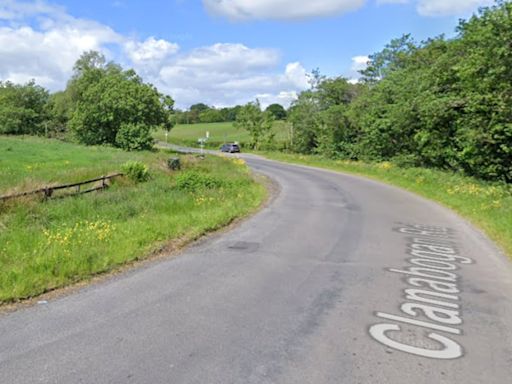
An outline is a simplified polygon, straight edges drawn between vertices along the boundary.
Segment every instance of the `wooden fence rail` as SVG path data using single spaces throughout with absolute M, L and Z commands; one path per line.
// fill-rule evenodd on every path
M 52 198 L 54 191 L 75 188 L 74 192 L 66 195 L 81 194 L 87 193 L 104 189 L 108 187 L 107 181 L 117 177 L 123 176 L 123 173 L 117 173 L 89 180 L 71 184 L 52 186 L 45 187 L 40 189 L 9 195 L 0 196 L 0 201 L 6 201 L 11 199 L 18 198 L 26 196 L 38 194 L 42 194 L 45 199 Z M 93 183 L 101 182 L 101 185 L 97 186 L 84 190 L 81 189 L 81 186 Z

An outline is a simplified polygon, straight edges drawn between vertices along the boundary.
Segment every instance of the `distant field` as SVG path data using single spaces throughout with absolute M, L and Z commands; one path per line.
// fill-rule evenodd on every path
M 207 232 L 226 225 L 234 219 L 254 211 L 266 195 L 265 188 L 254 181 L 246 165 L 240 160 L 208 156 L 203 160 L 191 155 L 180 155 L 182 170 L 177 172 L 169 171 L 165 160 L 178 155 L 167 152 L 127 152 L 105 147 L 86 147 L 57 141 L 31 137 L 20 138 L 0 136 L 0 194 L 28 190 L 54 183 L 73 182 L 121 170 L 121 165 L 128 160 L 138 160 L 148 166 L 151 176 L 148 182 L 136 183 L 125 178 L 118 179 L 107 191 L 42 202 L 35 197 L 0 204 L 0 304 L 30 297 L 72 283 L 131 261 L 141 259 L 169 244 L 178 246 Z
M 189 124 L 183 124 L 175 126 L 171 131 L 168 138 L 169 142 L 190 146 L 197 146 L 197 140 L 205 136 L 208 131 L 210 136 L 207 143 L 208 148 L 216 148 L 226 142 L 237 142 L 244 146 L 250 142 L 250 137 L 246 130 L 240 129 L 236 129 L 230 121 L 223 123 L 211 123 Z M 289 134 L 287 123 L 282 121 L 277 121 L 274 123 L 275 141 L 279 147 L 288 140 Z M 166 140 L 164 131 L 159 131 L 155 134 L 155 138 L 162 141 Z

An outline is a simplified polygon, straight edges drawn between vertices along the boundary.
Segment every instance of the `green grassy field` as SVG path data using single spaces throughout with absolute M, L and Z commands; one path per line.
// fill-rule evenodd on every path
M 420 168 L 400 168 L 388 162 L 376 164 L 366 164 L 361 162 L 345 161 L 341 160 L 335 161 L 316 156 L 309 156 L 272 152 L 261 152 L 262 155 L 275 160 L 317 167 L 365 176 L 398 186 L 440 203 L 452 209 L 481 229 L 504 250 L 508 256 L 512 258 L 512 186 L 502 184 L 490 183 L 453 173 L 436 170 Z
M 71 182 L 118 171 L 123 163 L 129 160 L 141 161 L 149 167 L 151 178 L 148 182 L 136 183 L 125 178 L 115 182 L 107 191 L 43 202 L 34 198 L 0 204 L 0 302 L 4 303 L 26 298 L 85 279 L 96 274 L 110 270 L 127 262 L 144 258 L 172 242 L 183 244 L 209 231 L 225 226 L 233 220 L 256 210 L 266 195 L 265 188 L 254 181 L 247 167 L 239 160 L 232 160 L 209 156 L 202 160 L 197 157 L 180 155 L 183 166 L 181 171 L 173 172 L 167 169 L 166 160 L 175 154 L 160 152 L 129 153 L 103 147 L 87 147 L 37 138 L 13 138 L 0 136 L 0 193 L 19 191 L 54 183 Z
M 206 145 L 209 148 L 217 148 L 225 142 L 237 142 L 244 146 L 250 142 L 250 137 L 246 130 L 240 129 L 236 129 L 231 122 L 226 122 L 222 123 L 183 124 L 175 126 L 171 131 L 168 137 L 169 142 L 187 146 L 197 147 L 197 140 L 202 137 L 206 137 L 206 132 L 209 132 L 210 136 Z M 274 125 L 275 141 L 276 145 L 280 146 L 288 140 L 289 130 L 286 122 L 280 121 L 275 121 Z M 157 140 L 166 141 L 165 131 L 158 131 L 154 135 Z

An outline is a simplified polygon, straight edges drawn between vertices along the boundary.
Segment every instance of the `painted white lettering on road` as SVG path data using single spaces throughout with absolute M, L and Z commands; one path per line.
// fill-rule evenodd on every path
M 453 233 L 451 229 L 420 225 L 405 225 L 397 229 L 399 233 L 412 235 L 407 246 L 408 254 L 413 257 L 407 260 L 412 265 L 401 269 L 390 268 L 388 271 L 405 276 L 407 283 L 412 287 L 407 287 L 404 291 L 406 302 L 400 305 L 401 315 L 395 315 L 382 312 L 375 312 L 376 317 L 387 321 L 370 326 L 369 333 L 374 339 L 387 347 L 414 355 L 436 359 L 455 359 L 463 356 L 463 348 L 453 335 L 462 335 L 462 330 L 455 326 L 460 326 L 463 322 L 461 314 L 460 291 L 458 284 L 459 278 L 456 272 L 460 269 L 460 264 L 471 264 L 472 260 L 464 256 L 459 255 L 456 245 L 452 239 Z M 404 327 L 414 328 L 415 340 L 408 337 L 403 337 Z M 441 335 L 439 331 L 449 335 Z M 421 320 L 425 317 L 428 321 Z

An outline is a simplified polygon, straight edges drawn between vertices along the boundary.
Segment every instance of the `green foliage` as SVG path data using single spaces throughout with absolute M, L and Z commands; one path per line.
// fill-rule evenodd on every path
M 72 115 L 74 103 L 69 92 L 61 91 L 51 95 L 48 104 L 48 109 L 50 116 L 48 126 L 49 132 L 54 135 L 63 135 L 67 131 L 68 123 Z
M 275 135 L 272 129 L 274 118 L 270 112 L 266 111 L 262 111 L 258 99 L 256 102 L 252 102 L 247 104 L 241 108 L 237 115 L 236 121 L 234 125 L 237 129 L 246 129 L 251 138 L 250 146 L 255 149 L 259 149 L 262 144 L 267 145 L 272 145 Z
M 75 88 L 79 90 L 78 100 L 70 122 L 70 126 L 79 142 L 89 145 L 102 144 L 109 144 L 130 149 L 140 149 L 147 148 L 149 141 L 149 131 L 153 130 L 160 126 L 166 126 L 169 122 L 169 110 L 163 102 L 163 98 L 153 86 L 143 83 L 141 78 L 132 70 L 124 71 L 115 65 L 108 65 L 103 69 L 94 68 L 87 70 L 77 79 Z M 137 139 L 136 135 L 140 135 Z
M 313 153 L 317 146 L 318 124 L 318 115 L 319 109 L 315 99 L 314 91 L 305 91 L 300 94 L 298 98 L 293 104 L 290 109 L 288 119 L 292 125 L 291 142 L 291 148 L 295 151 L 301 153 Z
M 32 189 L 27 180 L 32 179 L 38 185 L 77 181 L 112 172 L 129 159 L 142 162 L 149 167 L 152 177 L 147 183 L 132 183 L 119 179 L 108 189 L 102 192 L 82 195 L 67 199 L 50 200 L 44 203 L 29 201 L 12 202 L 0 208 L 0 304 L 29 297 L 88 278 L 102 272 L 110 271 L 125 263 L 143 259 L 170 245 L 174 248 L 180 247 L 206 233 L 225 226 L 238 217 L 244 216 L 255 210 L 265 197 L 265 188 L 255 183 L 245 169 L 231 161 L 210 155 L 200 162 L 193 156 L 181 156 L 183 169 L 207 174 L 216 179 L 227 179 L 244 181 L 231 188 L 209 189 L 193 194 L 174 188 L 174 178 L 179 173 L 171 173 L 162 165 L 172 155 L 168 152 L 127 152 L 105 146 L 87 147 L 55 140 L 47 140 L 36 137 L 4 137 L 0 137 L 0 191 Z
M 123 173 L 130 179 L 136 182 L 144 182 L 150 180 L 150 173 L 148 167 L 143 163 L 139 161 L 129 161 L 123 164 L 121 168 Z
M 326 156 L 371 161 L 391 161 L 407 166 L 421 166 L 462 171 L 479 178 L 512 182 L 512 52 L 510 44 L 512 40 L 512 3 L 500 0 L 496 6 L 481 9 L 480 14 L 460 23 L 457 36 L 449 41 L 442 36 L 419 43 L 414 42 L 409 35 L 393 40 L 380 52 L 370 56 L 367 69 L 362 72 L 362 84 L 352 86 L 342 79 L 321 77 L 317 71 L 311 77 L 312 88 L 302 93 L 290 109 L 289 120 L 293 125 L 292 149 L 301 153 L 318 153 Z
M 204 111 L 199 114 L 199 121 L 202 123 L 208 123 L 221 122 L 226 121 L 226 115 L 225 117 L 222 111 L 214 108 L 210 108 L 210 109 Z
M 180 190 L 188 192 L 193 193 L 206 189 L 217 189 L 222 187 L 226 185 L 226 181 L 208 174 L 200 172 L 194 171 L 187 171 L 177 175 L 176 180 L 176 188 Z
M 227 107 L 218 109 L 207 105 L 203 103 L 199 103 L 191 106 L 188 111 L 176 110 L 175 114 L 176 124 L 181 124 L 215 123 L 222 122 L 234 122 L 238 113 L 242 106 Z
M 374 83 L 384 78 L 391 72 L 407 67 L 407 61 L 409 56 L 417 47 L 410 34 L 406 34 L 399 38 L 391 40 L 382 51 L 369 56 L 368 67 L 361 72 L 364 81 L 368 83 Z
M 142 124 L 126 123 L 122 123 L 116 135 L 115 144 L 118 147 L 128 151 L 139 150 L 148 150 L 152 148 L 154 143 L 154 140 L 151 134 L 151 129 L 149 126 Z
M 350 158 L 354 157 L 354 128 L 350 123 L 348 116 L 348 106 L 357 96 L 361 91 L 361 87 L 348 83 L 346 79 L 340 77 L 329 79 L 321 77 L 317 71 L 313 74 L 315 79 L 313 88 L 301 93 L 290 109 L 288 120 L 292 123 L 293 129 L 292 141 L 291 145 L 292 149 L 300 153 L 321 153 L 329 157 L 345 156 Z
M 268 106 L 265 111 L 269 112 L 273 115 L 276 120 L 282 120 L 286 119 L 287 115 L 287 113 L 283 106 L 279 104 L 275 103 Z
M 33 135 L 44 134 L 48 118 L 47 104 L 49 99 L 48 91 L 37 85 L 32 81 L 24 85 L 16 85 L 10 82 L 0 82 L 0 134 L 28 134 Z

